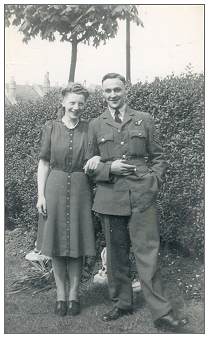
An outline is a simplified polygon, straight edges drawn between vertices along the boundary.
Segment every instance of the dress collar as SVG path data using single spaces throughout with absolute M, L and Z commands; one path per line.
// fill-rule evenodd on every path
M 71 128 L 66 125 L 62 118 L 60 120 L 66 128 L 70 130 L 74 130 L 79 124 L 80 122 L 80 118 L 77 123 L 72 127 Z

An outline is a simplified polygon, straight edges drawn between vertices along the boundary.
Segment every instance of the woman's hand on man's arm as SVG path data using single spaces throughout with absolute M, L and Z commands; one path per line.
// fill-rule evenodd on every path
M 100 162 L 101 156 L 96 156 L 98 155 L 94 156 L 88 160 L 83 168 L 85 173 L 87 174 L 88 173 L 97 169 L 97 167 Z

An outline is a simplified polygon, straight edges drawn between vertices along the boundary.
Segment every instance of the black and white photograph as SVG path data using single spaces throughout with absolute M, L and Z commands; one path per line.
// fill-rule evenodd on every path
M 1 5 L 4 46 L 2 51 L 4 130 L 1 134 L 3 142 L 3 222 L 3 237 L 4 278 L 4 315 L 3 334 L 13 334 L 205 334 L 205 88 L 205 17 L 206 5 L 202 2 L 192 3 L 88 3 L 23 3 L 14 2 Z

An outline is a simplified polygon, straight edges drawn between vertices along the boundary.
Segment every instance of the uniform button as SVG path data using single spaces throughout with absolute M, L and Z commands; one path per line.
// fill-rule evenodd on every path
M 121 141 L 121 145 L 124 145 L 124 141 Z
M 103 142 L 106 140 L 103 138 L 100 140 Z
M 118 129 L 118 133 L 120 133 L 120 131 L 122 130 Z
M 72 150 L 72 147 L 70 147 L 70 150 Z
M 137 135 L 141 136 L 143 134 L 140 133 Z
M 72 140 L 69 141 L 72 143 Z
M 126 155 L 122 155 L 122 158 L 125 159 L 126 157 Z

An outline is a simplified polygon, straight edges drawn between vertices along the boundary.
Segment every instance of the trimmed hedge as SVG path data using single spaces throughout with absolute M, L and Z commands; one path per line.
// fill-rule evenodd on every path
M 157 129 L 158 127 L 161 142 L 164 147 L 165 155 L 168 165 L 164 183 L 159 194 L 158 203 L 160 209 L 161 229 L 161 235 L 162 241 L 176 245 L 180 243 L 181 248 L 195 255 L 204 255 L 204 78 L 202 74 L 189 74 L 183 74 L 179 77 L 170 76 L 162 80 L 157 79 L 150 84 L 145 84 L 139 83 L 132 87 L 128 96 L 128 100 L 132 108 L 147 111 L 155 118 Z
M 161 238 L 164 243 L 172 243 L 181 247 L 195 255 L 203 255 L 204 251 L 204 79 L 203 74 L 193 74 L 189 73 L 178 76 L 169 76 L 161 80 L 157 78 L 151 83 L 138 83 L 132 86 L 129 85 L 127 98 L 130 106 L 135 109 L 147 111 L 155 118 L 161 141 L 164 146 L 166 159 L 169 165 L 165 176 L 165 180 L 159 193 L 158 204 L 160 212 L 161 232 Z M 53 91 L 35 103 L 23 103 L 6 107 L 5 130 L 5 160 L 6 164 L 5 187 L 5 195 L 7 222 L 7 228 L 13 228 L 19 226 L 36 229 L 37 223 L 36 200 L 37 190 L 36 177 L 40 139 L 40 132 L 45 121 L 56 117 L 60 99 L 60 91 Z M 100 91 L 96 91 L 88 100 L 84 117 L 90 119 L 97 116 L 106 107 Z

